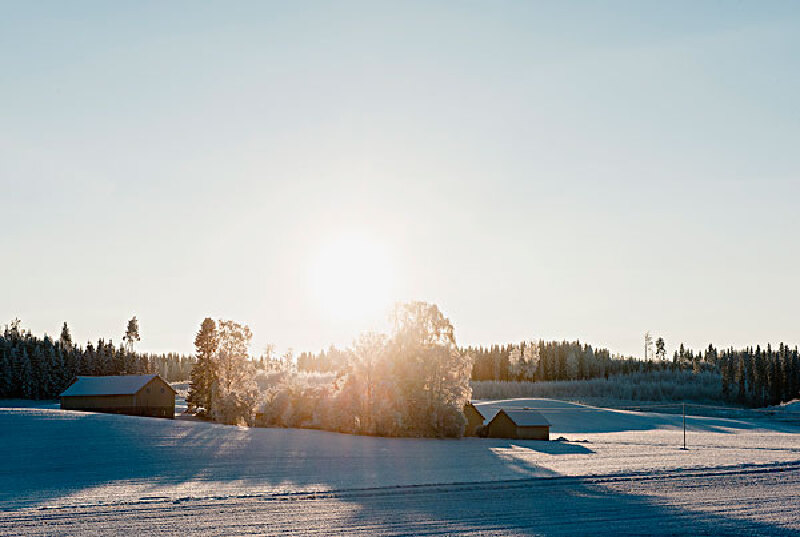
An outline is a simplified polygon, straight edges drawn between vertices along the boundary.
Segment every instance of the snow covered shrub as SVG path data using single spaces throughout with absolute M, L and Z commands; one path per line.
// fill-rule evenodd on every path
M 285 377 L 283 382 L 269 387 L 266 392 L 262 392 L 262 401 L 257 410 L 259 417 L 258 425 L 273 427 L 290 427 L 329 428 L 327 418 L 332 403 L 330 394 L 333 389 L 333 384 L 308 384 L 293 376 Z
M 222 385 L 213 390 L 213 401 L 212 418 L 216 421 L 224 424 L 233 425 L 250 425 L 253 421 L 253 410 L 258 397 L 257 391 L 253 388 L 249 389 L 242 387 L 233 388 Z
M 441 437 L 459 437 L 463 436 L 466 423 L 462 408 L 456 408 L 449 405 L 447 406 L 441 406 L 435 410 L 435 414 L 433 418 L 433 428 L 434 436 Z

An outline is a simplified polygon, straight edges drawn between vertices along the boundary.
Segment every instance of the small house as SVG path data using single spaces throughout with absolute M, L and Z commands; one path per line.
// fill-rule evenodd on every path
M 472 402 L 469 402 L 464 405 L 463 411 L 466 423 L 465 427 L 464 436 L 476 436 L 478 428 L 484 425 L 485 417 L 480 411 Z
M 549 430 L 550 424 L 543 415 L 533 409 L 500 409 L 486 427 L 487 437 L 498 438 L 526 439 L 539 440 L 549 440 Z
M 472 402 L 468 402 L 464 407 L 463 411 L 466 422 L 464 436 L 485 436 L 485 431 L 486 427 L 500 410 L 501 406 L 496 404 L 484 404 Z
M 81 376 L 60 396 L 62 409 L 145 416 L 174 418 L 176 391 L 156 373 L 148 375 L 90 376 Z

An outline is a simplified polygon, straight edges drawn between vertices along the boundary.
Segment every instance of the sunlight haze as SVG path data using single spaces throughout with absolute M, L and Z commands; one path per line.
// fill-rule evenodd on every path
M 79 344 L 102 337 L 120 342 L 128 319 L 135 314 L 141 323 L 141 350 L 192 352 L 194 336 L 205 316 L 250 324 L 255 355 L 268 343 L 298 351 L 348 345 L 361 331 L 381 326 L 395 301 L 424 300 L 436 304 L 452 320 L 459 345 L 481 345 L 530 339 L 577 339 L 639 357 L 645 330 L 666 339 L 669 356 L 681 341 L 695 348 L 800 341 L 800 287 L 797 283 L 800 182 L 800 68 L 800 4 L 793 2 L 617 2 L 613 11 L 592 2 L 507 2 L 500 11 L 493 3 L 204 3 L 178 2 L 37 2 L 0 5 L 0 221 L 5 236 L 0 256 L 0 326 L 19 316 L 25 328 L 57 336 L 65 320 Z

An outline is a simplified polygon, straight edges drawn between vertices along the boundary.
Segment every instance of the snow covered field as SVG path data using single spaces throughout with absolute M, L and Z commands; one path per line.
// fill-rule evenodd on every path
M 0 408 L 0 535 L 119 535 L 145 531 L 165 535 L 269 535 L 306 534 L 437 535 L 457 533 L 480 535 L 677 535 L 800 535 L 800 426 L 783 422 L 689 418 L 688 450 L 682 451 L 681 416 L 592 409 L 550 400 L 518 400 L 512 404 L 553 410 L 542 411 L 553 424 L 551 438 L 566 436 L 567 442 L 513 441 L 494 439 L 432 440 L 359 437 L 311 430 L 247 429 L 197 422 L 71 412 L 48 408 Z

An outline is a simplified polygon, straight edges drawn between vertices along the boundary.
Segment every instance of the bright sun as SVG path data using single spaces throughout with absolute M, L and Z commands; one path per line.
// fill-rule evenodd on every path
M 386 248 L 380 243 L 362 235 L 343 235 L 325 244 L 312 264 L 310 277 L 313 294 L 320 306 L 328 315 L 341 320 L 360 320 L 379 315 L 387 311 L 391 303 L 392 266 Z

